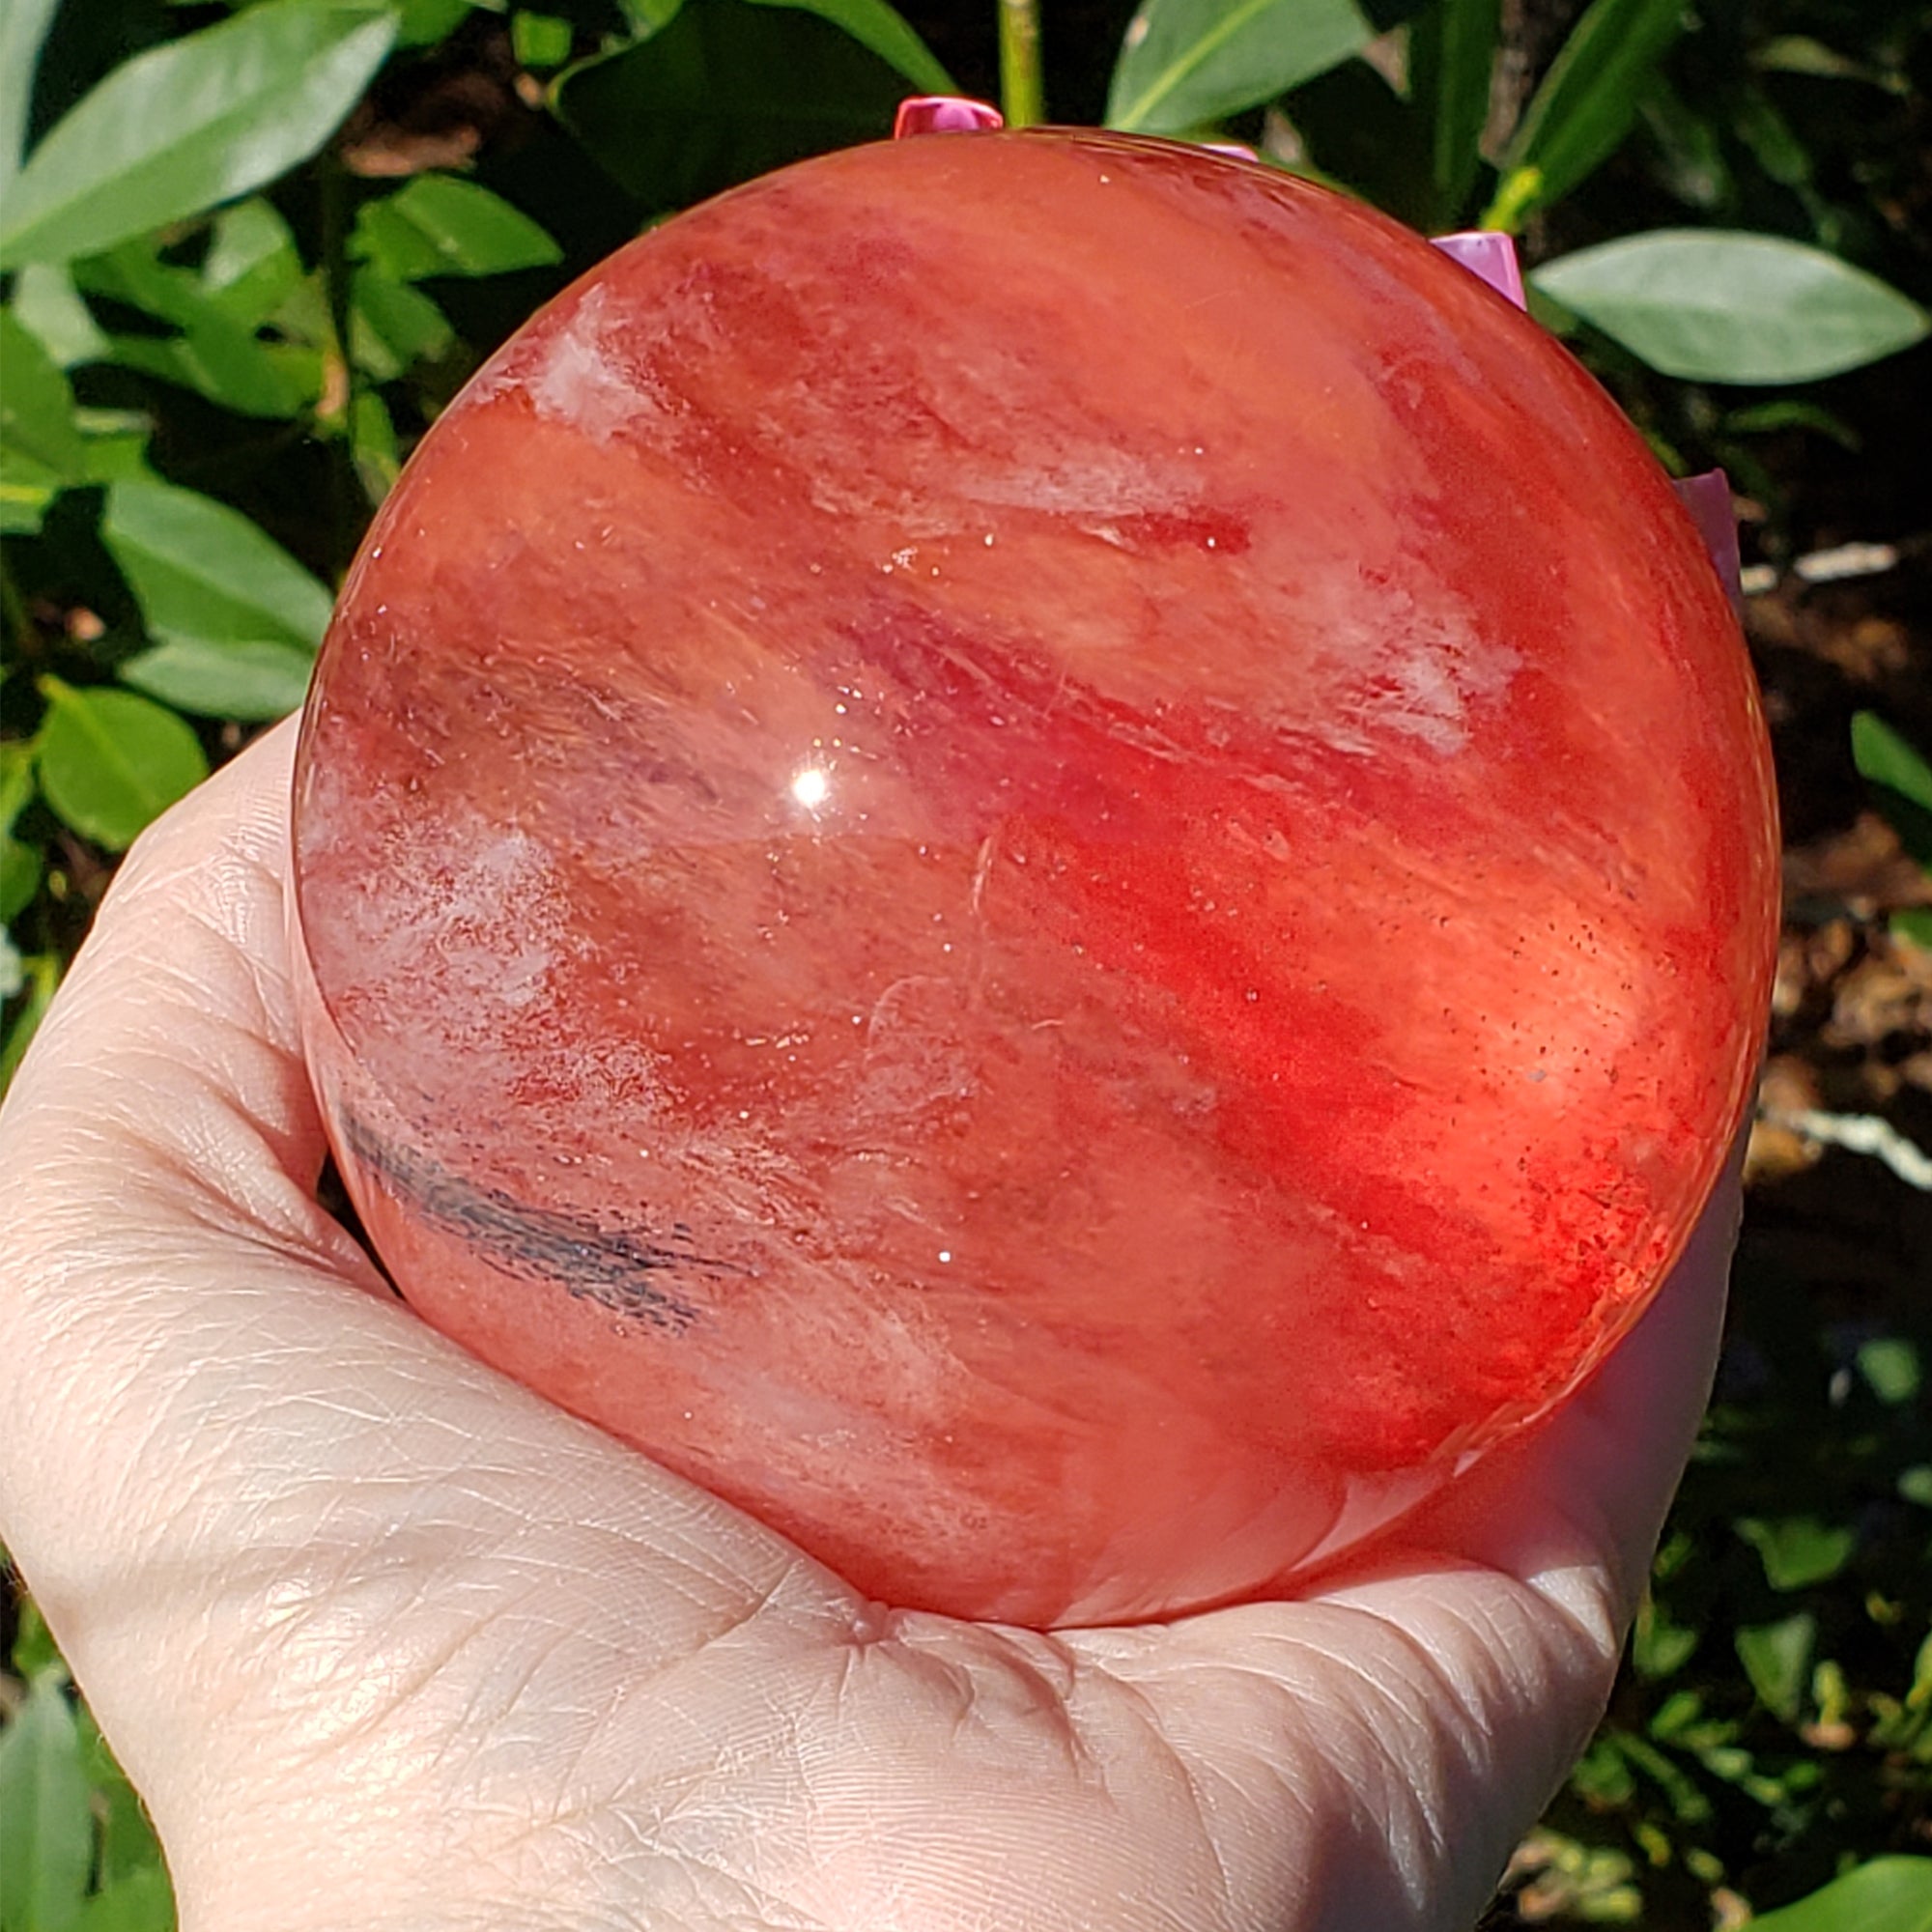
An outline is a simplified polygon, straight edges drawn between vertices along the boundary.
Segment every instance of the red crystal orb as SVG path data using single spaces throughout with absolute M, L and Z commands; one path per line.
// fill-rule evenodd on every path
M 1155 142 L 1039 131 L 947 136 L 841 153 L 764 179 L 659 228 L 558 298 L 498 355 L 425 439 L 358 557 L 320 662 L 301 744 L 295 830 L 309 1052 L 345 1173 L 375 1244 L 415 1310 L 483 1358 L 773 1524 L 868 1591 L 899 1604 L 1039 1625 L 1141 1618 L 1265 1593 L 1377 1528 L 1569 1391 L 1633 1321 L 1683 1243 L 1746 1108 L 1769 996 L 1776 853 L 1766 736 L 1736 622 L 1695 530 L 1641 441 L 1569 355 L 1463 269 L 1372 212 L 1264 168 Z

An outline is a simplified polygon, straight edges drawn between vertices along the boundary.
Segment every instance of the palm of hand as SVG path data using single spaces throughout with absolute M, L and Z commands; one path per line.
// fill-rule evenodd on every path
M 105 1729 L 156 1815 L 189 1928 L 544 1926 L 868 1932 L 1463 1927 L 1594 1718 L 1709 1376 L 1729 1223 L 1716 1210 L 1659 1305 L 1577 1402 L 1375 1553 L 1296 1602 L 1212 1612 L 1164 1627 L 1044 1635 L 879 1609 L 757 1525 L 469 1361 L 389 1300 L 362 1254 L 313 1200 L 325 1146 L 295 1046 L 280 923 L 289 736 L 281 732 L 176 811 L 138 850 L 0 1120 L 16 1203 L 0 1328 L 0 1531 L 37 1591 Z

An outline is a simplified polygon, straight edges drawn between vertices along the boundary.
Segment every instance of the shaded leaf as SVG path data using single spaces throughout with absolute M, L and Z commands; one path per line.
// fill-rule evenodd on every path
M 453 330 L 437 304 L 411 285 L 393 281 L 366 268 L 352 277 L 350 345 L 356 365 L 381 382 L 394 380 L 418 360 L 434 360 L 447 353 L 455 339 Z
M 814 14 L 836 25 L 924 93 L 939 94 L 957 92 L 955 83 L 912 26 L 884 0 L 753 0 L 757 5 L 795 8 Z
M 42 343 L 9 309 L 0 308 L 0 369 L 4 369 L 4 381 L 0 381 L 0 442 L 58 478 L 78 478 L 84 460 L 81 438 L 75 424 L 73 394 L 66 376 Z
M 1525 109 L 1501 156 L 1497 206 L 1510 209 L 1512 228 L 1530 208 L 1549 205 L 1574 189 L 1621 144 L 1632 127 L 1654 69 L 1683 29 L 1686 17 L 1683 0 L 1594 0 L 1562 45 Z
M 1736 1522 L 1737 1533 L 1758 1550 L 1768 1583 L 1775 1591 L 1789 1591 L 1827 1581 L 1841 1571 L 1856 1547 L 1856 1532 L 1850 1527 L 1825 1524 L 1805 1515 L 1770 1520 L 1741 1519 Z
M 75 1717 L 80 1737 L 82 1765 L 95 1794 L 95 1809 L 99 1828 L 99 1879 L 104 1885 L 117 1879 L 161 1865 L 162 1856 L 157 1835 L 132 1785 L 100 1732 L 85 1702 L 76 1706 Z
M 0 834 L 0 926 L 8 923 L 32 901 L 40 886 L 43 869 L 42 856 L 37 849 L 5 834 Z
M 81 1766 L 78 1732 L 65 1691 L 66 1670 L 55 1664 L 34 1676 L 14 1719 L 0 1735 L 0 1842 L 7 1850 L 0 1861 L 0 1932 L 66 1932 L 76 1923 L 93 1859 L 93 1825 L 88 1785 Z
M 183 709 L 249 721 L 278 717 L 301 703 L 315 648 L 329 618 L 330 592 L 247 518 L 216 500 L 162 483 L 132 482 L 109 489 L 100 536 L 125 575 L 158 648 L 142 653 L 121 668 L 124 680 Z
M 597 161 L 626 189 L 652 210 L 671 210 L 786 163 L 888 133 L 906 82 L 897 70 L 815 14 L 746 0 L 688 0 L 673 19 L 645 42 L 571 68 L 554 86 L 555 111 Z
M 1776 237 L 1714 230 L 1655 230 L 1566 255 L 1538 269 L 1531 278 L 1537 291 L 1583 318 L 1663 374 L 1706 382 L 1775 384 L 1811 381 L 1878 360 L 1921 340 L 1932 324 L 1925 311 L 1882 281 L 1823 251 Z
M 1737 1655 L 1756 1694 L 1766 1707 L 1788 1724 L 1797 1719 L 1809 1674 L 1816 1634 L 1816 1619 L 1804 1612 L 1773 1623 L 1737 1629 L 1734 1639 Z
M 61 961 L 53 954 L 41 954 L 22 960 L 27 981 L 25 997 L 0 1044 L 0 1094 L 4 1094 L 50 1005 L 61 979 Z
M 1854 761 L 1862 778 L 1895 792 L 1924 810 L 1932 812 L 1932 764 L 1905 738 L 1871 711 L 1860 711 L 1853 716 L 1851 730 Z
M 1932 1858 L 1895 1857 L 1874 1859 L 1800 1902 L 1750 1919 L 1755 1932 L 1932 1932 Z
M 1499 35 L 1501 0 L 1438 0 L 1412 20 L 1408 43 L 1408 96 L 1428 129 L 1429 166 L 1435 222 L 1454 223 L 1467 201 L 1483 165 L 1481 141 L 1489 119 Z
M 228 20 L 144 52 L 116 69 L 45 136 L 12 187 L 0 222 L 0 269 L 94 253 L 146 231 L 247 192 L 312 156 L 358 99 L 395 40 L 395 15 L 378 0 L 268 0 Z
M 476 276 L 556 263 L 562 252 L 542 228 L 506 201 L 475 184 L 449 175 L 427 173 L 416 176 L 396 192 L 363 203 L 356 219 L 350 251 L 397 282 L 407 282 L 438 275 Z
M 471 10 L 474 0 L 399 0 L 397 44 L 408 47 L 430 45 L 441 41 L 461 23 Z
M 1108 127 L 1130 131 L 1180 133 L 1210 125 L 1280 95 L 1361 51 L 1376 31 L 1354 0 L 1145 0 L 1128 26 L 1111 80 L 1105 119 Z
M 1390 87 L 1382 75 L 1364 61 L 1350 60 L 1300 87 L 1286 107 L 1315 168 L 1404 221 L 1422 228 L 1431 224 L 1435 205 L 1428 159 L 1429 129 L 1422 117 Z
M 38 763 L 42 788 L 54 811 L 74 830 L 111 852 L 126 848 L 149 822 L 207 776 L 207 762 L 193 731 L 180 717 L 133 692 L 73 688 L 47 676 L 39 685 L 49 706 L 41 732 Z

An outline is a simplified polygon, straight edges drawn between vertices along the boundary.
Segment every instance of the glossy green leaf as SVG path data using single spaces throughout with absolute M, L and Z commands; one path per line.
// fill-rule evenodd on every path
M 149 822 L 207 776 L 207 762 L 194 733 L 178 715 L 129 691 L 72 688 L 54 678 L 44 677 L 40 687 L 49 706 L 41 732 L 38 765 L 42 788 L 52 810 L 73 830 L 112 852 L 126 848 Z
M 61 0 L 0 0 L 0 187 L 6 186 L 16 172 L 24 153 L 33 89 L 41 49 Z
M 330 592 L 245 516 L 209 497 L 162 483 L 119 483 L 109 491 L 100 534 L 133 591 L 155 647 L 121 668 L 124 680 L 180 708 L 209 715 L 253 720 L 278 717 L 301 703 L 313 655 L 331 611 Z
M 25 992 L 0 1044 L 0 1094 L 4 1094 L 55 995 L 61 977 L 61 960 L 54 954 L 38 954 L 22 960 L 26 980 Z
M 54 1665 L 35 1675 L 13 1720 L 0 1735 L 0 1932 L 69 1932 L 77 1920 L 93 1860 L 93 1830 L 88 1784 L 81 1764 L 78 1731 L 65 1691 L 66 1670 Z
M 742 0 L 688 0 L 673 19 L 645 42 L 570 69 L 554 86 L 555 112 L 600 164 L 645 207 L 666 212 L 805 156 L 887 134 L 907 80 L 898 70 L 815 13 Z
M 1787 1723 L 1796 1720 L 1808 1681 L 1816 1634 L 1816 1619 L 1807 1613 L 1800 1613 L 1770 1624 L 1739 1628 L 1735 1634 L 1735 1651 L 1757 1696 L 1768 1709 Z
M 395 40 L 395 14 L 378 0 L 268 0 L 228 20 L 141 53 L 118 68 L 59 123 L 36 148 L 0 211 L 0 269 L 94 253 L 153 228 L 221 203 L 272 180 L 315 152 L 357 100 Z
M 64 267 L 35 263 L 17 272 L 10 309 L 62 368 L 107 358 L 112 349 Z
M 1819 249 L 1775 237 L 1718 230 L 1655 230 L 1565 255 L 1536 270 L 1531 279 L 1537 291 L 1586 320 L 1663 374 L 1704 382 L 1776 384 L 1813 381 L 1883 358 L 1923 338 L 1932 317 L 1888 284 Z
M 357 214 L 350 251 L 393 280 L 407 282 L 439 275 L 478 276 L 556 263 L 562 252 L 543 229 L 508 202 L 473 183 L 444 174 L 428 173 L 416 176 L 398 191 L 364 203 Z
M 1757 1549 L 1770 1587 L 1783 1593 L 1827 1581 L 1840 1573 L 1856 1547 L 1856 1532 L 1849 1526 L 1825 1524 L 1806 1515 L 1768 1520 L 1741 1518 L 1735 1525 L 1740 1536 Z
M 1376 31 L 1354 0 L 1145 0 L 1128 26 L 1110 84 L 1105 124 L 1128 131 L 1179 133 L 1202 128 L 1280 95 L 1361 51 Z
M 884 0 L 753 0 L 755 5 L 797 9 L 816 15 L 838 27 L 924 93 L 955 93 L 956 84 L 911 25 Z
M 119 1878 L 87 1900 L 75 1923 L 74 1932 L 172 1932 L 176 1922 L 173 1895 L 165 1871 L 156 1863 Z
M 1854 758 L 1858 771 L 1869 781 L 1886 786 L 1924 810 L 1932 812 L 1932 762 L 1892 727 L 1871 711 L 1860 711 L 1852 718 L 1851 734 Z
M 0 308 L 0 442 L 59 477 L 78 477 L 84 461 L 81 438 L 74 420 L 74 399 L 67 377 L 43 344 L 9 309 Z
M 1901 1856 L 1874 1859 L 1800 1902 L 1751 1918 L 1752 1932 L 1932 1932 L 1932 1859 Z
M 1459 218 L 1482 168 L 1481 141 L 1489 119 L 1500 27 L 1501 0 L 1437 0 L 1410 23 L 1408 44 L 1408 95 L 1429 131 L 1429 167 L 1436 222 L 1451 223 Z
M 1684 0 L 1594 0 L 1571 33 L 1524 110 L 1501 158 L 1497 208 L 1510 210 L 1513 218 L 1493 225 L 1512 226 L 1531 208 L 1550 205 L 1574 189 L 1621 144 L 1634 124 L 1647 81 L 1687 22 Z

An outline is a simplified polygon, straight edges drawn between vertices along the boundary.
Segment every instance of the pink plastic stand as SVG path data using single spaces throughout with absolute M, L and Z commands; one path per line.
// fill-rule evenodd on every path
M 894 129 L 894 139 L 925 133 L 992 130 L 1004 127 L 1004 118 L 998 109 L 989 103 L 964 97 L 931 96 L 906 99 L 897 107 Z
M 1674 481 L 1671 487 L 1691 516 L 1734 608 L 1742 611 L 1741 558 L 1737 522 L 1727 476 L 1721 468 Z
M 1482 279 L 1520 309 L 1527 308 L 1524 288 L 1513 238 L 1495 231 L 1466 231 L 1435 238 L 1433 244 Z

